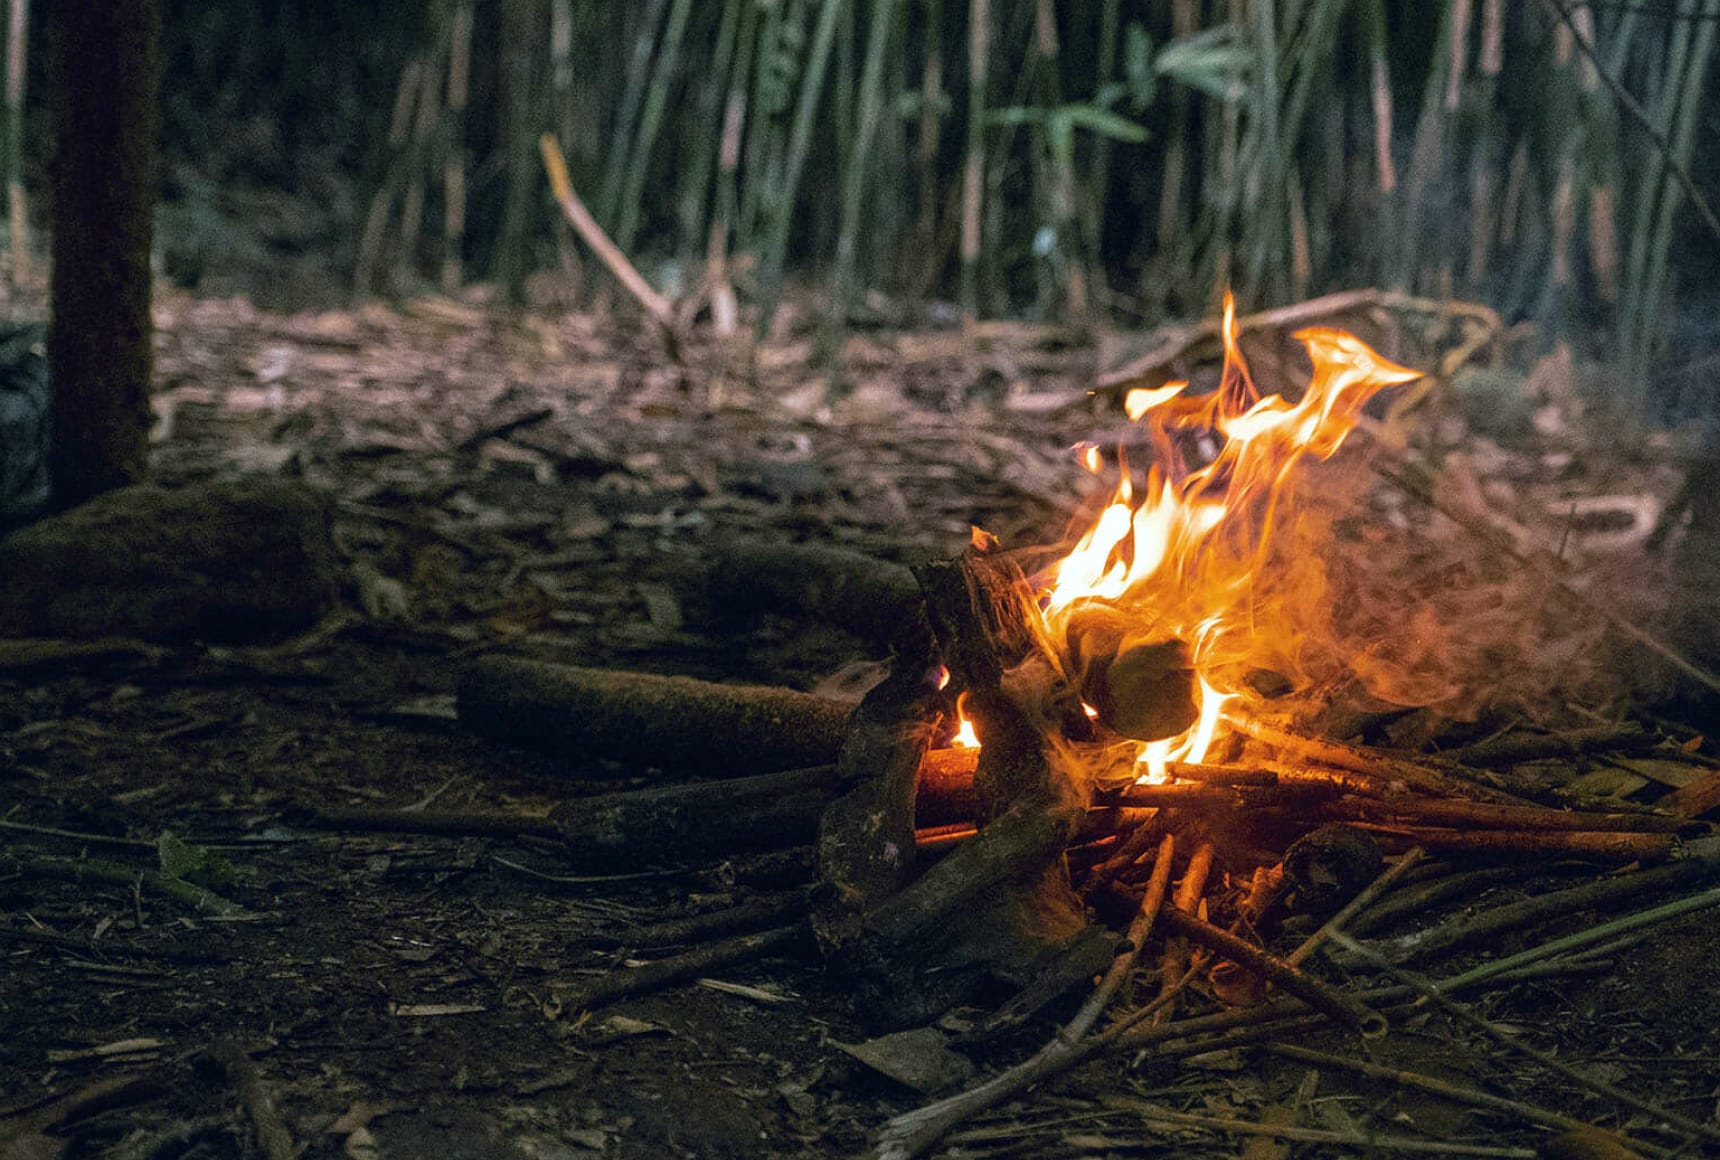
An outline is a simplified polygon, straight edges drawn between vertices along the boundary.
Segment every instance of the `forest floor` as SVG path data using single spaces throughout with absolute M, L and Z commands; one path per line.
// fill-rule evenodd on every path
M 928 1100 L 842 1049 L 869 1038 L 808 949 L 713 972 L 728 988 L 690 984 L 583 1012 L 563 997 L 624 957 L 603 936 L 636 923 L 726 907 L 801 882 L 780 859 L 744 859 L 613 882 L 532 840 L 325 832 L 308 821 L 320 808 L 422 806 L 541 814 L 569 797 L 641 784 L 638 769 L 581 770 L 466 733 L 446 712 L 459 662 L 489 652 L 834 691 L 868 651 L 861 640 L 781 616 L 737 634 L 686 595 L 683 576 L 709 546 L 747 535 L 830 544 L 901 562 L 955 554 L 978 524 L 1012 544 L 1058 543 L 1090 490 L 1068 448 L 1114 434 L 1121 422 L 1083 394 L 1122 350 L 1041 327 L 857 332 L 843 352 L 853 389 L 831 404 L 811 339 L 789 328 L 754 352 L 696 335 L 679 370 L 650 333 L 583 315 L 520 318 L 446 300 L 292 316 L 171 295 L 161 300 L 153 475 L 167 485 L 256 473 L 304 480 L 336 495 L 335 534 L 347 567 L 342 609 L 309 634 L 266 644 L 181 641 L 1 667 L 0 964 L 0 1156 L 616 1157 L 860 1155 L 886 1120 Z M 1330 1141 L 1412 1136 L 1437 1154 L 1530 1155 L 1547 1128 L 1347 1071 L 1240 1047 L 1176 1062 L 1145 1053 L 1101 1059 L 961 1127 L 945 1146 L 963 1157 L 1398 1155 L 1399 1148 Z M 1709 1126 L 1720 1125 L 1719 926 L 1703 911 L 1567 974 L 1476 997 L 1473 1009 L 1587 1073 Z M 1542 380 L 1518 430 L 1486 440 L 1450 411 L 1446 444 L 1468 450 L 1467 495 L 1604 574 L 1621 528 L 1601 521 L 1589 547 L 1552 511 L 1581 495 L 1614 497 L 1630 550 L 1679 480 L 1671 455 L 1587 446 L 1581 471 L 1551 451 L 1576 439 L 1545 416 L 1569 396 Z M 1497 1093 L 1675 1147 L 1681 1134 L 1507 1052 L 1470 1027 L 1429 1009 L 1364 1048 L 1367 1059 Z M 143 872 L 164 832 L 220 854 L 234 874 L 220 892 L 242 912 L 213 915 L 139 885 L 48 878 L 44 860 L 78 853 Z M 1685 761 L 1566 763 L 1591 792 L 1644 800 L 1702 772 L 1713 745 L 1675 731 Z M 981 1076 L 1045 1044 L 1067 1009 L 956 1055 Z M 1620 721 L 1640 683 L 1603 668 L 1588 723 Z M 1544 879 L 1509 876 L 1416 922 L 1537 893 Z M 1308 1140 L 1234 1135 L 1239 1121 L 1305 1130 Z M 258 1105 L 273 1105 L 288 1138 L 256 1138 Z M 1356 1043 L 1335 1030 L 1297 1042 L 1355 1055 Z M 960 1010 L 943 1025 L 955 1037 L 984 1013 Z M 1370 509 L 1410 525 L 1402 497 Z

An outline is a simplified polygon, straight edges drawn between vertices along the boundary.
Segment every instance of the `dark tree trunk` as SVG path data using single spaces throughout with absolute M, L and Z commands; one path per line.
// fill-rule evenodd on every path
M 53 54 L 58 105 L 56 155 L 52 168 L 52 274 L 49 358 L 55 396 L 52 471 L 56 506 L 67 507 L 142 478 L 146 466 L 152 357 L 151 282 L 152 217 L 156 192 L 157 71 L 160 21 L 157 0 L 61 0 L 53 6 Z

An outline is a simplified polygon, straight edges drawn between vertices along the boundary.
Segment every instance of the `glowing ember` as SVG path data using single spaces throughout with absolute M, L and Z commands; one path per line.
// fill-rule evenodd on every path
M 1283 601 L 1261 599 L 1255 591 L 1285 484 L 1302 456 L 1331 457 L 1357 423 L 1367 402 L 1382 388 L 1419 378 L 1419 373 L 1389 362 L 1348 332 L 1316 327 L 1297 332 L 1313 364 L 1312 379 L 1295 404 L 1278 395 L 1259 396 L 1236 344 L 1234 305 L 1227 294 L 1222 329 L 1224 365 L 1218 390 L 1192 398 L 1184 381 L 1128 392 L 1124 406 L 1131 420 L 1145 424 L 1154 462 L 1137 487 L 1119 451 L 1118 480 L 1112 499 L 1066 557 L 1041 576 L 1043 613 L 1051 639 L 1075 651 L 1084 621 L 1120 619 L 1131 627 L 1111 648 L 1110 661 L 1134 642 L 1139 654 L 1178 641 L 1192 657 L 1199 711 L 1176 719 L 1174 737 L 1141 733 L 1137 772 L 1147 780 L 1163 780 L 1170 761 L 1201 761 L 1220 731 L 1226 704 L 1241 695 L 1240 679 L 1268 641 L 1291 653 L 1299 628 L 1281 615 Z M 1094 448 L 1081 449 L 1082 465 L 1096 473 L 1104 467 Z

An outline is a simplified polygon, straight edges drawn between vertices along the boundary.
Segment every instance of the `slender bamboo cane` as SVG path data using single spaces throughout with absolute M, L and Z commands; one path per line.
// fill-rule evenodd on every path
M 466 179 L 465 120 L 469 94 L 473 11 L 472 0 L 462 0 L 456 5 L 450 31 L 449 63 L 446 100 L 443 181 L 443 247 L 441 282 L 444 293 L 455 294 L 463 280 L 463 252 L 466 227 Z
M 5 161 L 11 256 L 11 279 L 15 286 L 25 285 L 31 280 L 32 270 L 27 208 L 22 173 L 22 143 L 28 31 L 28 0 L 9 0 L 6 50 L 6 106 Z
M 969 42 L 966 158 L 964 168 L 960 250 L 960 301 L 964 314 L 970 319 L 977 318 L 979 310 L 978 273 L 982 240 L 981 228 L 985 179 L 985 116 L 988 69 L 990 9 L 989 0 L 969 0 Z
M 637 137 L 630 143 L 629 164 L 615 216 L 615 241 L 625 251 L 631 251 L 642 210 L 642 199 L 653 150 L 662 126 L 663 114 L 677 81 L 675 76 L 685 29 L 693 7 L 692 0 L 674 0 L 660 48 L 653 63 Z
M 774 189 L 775 201 L 761 276 L 761 299 L 758 321 L 759 334 L 767 333 L 780 294 L 795 202 L 811 143 L 813 127 L 824 89 L 824 79 L 835 37 L 836 28 L 846 6 L 846 0 L 824 0 L 803 77 L 781 182 Z

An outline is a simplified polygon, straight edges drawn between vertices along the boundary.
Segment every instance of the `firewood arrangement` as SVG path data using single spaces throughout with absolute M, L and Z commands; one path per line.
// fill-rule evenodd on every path
M 848 992 L 862 1021 L 886 1035 L 935 1022 L 957 1006 L 991 1011 L 968 1036 L 981 1044 L 1090 989 L 1073 1017 L 1039 1053 L 974 1088 L 893 1120 L 881 1134 L 880 1156 L 919 1156 L 964 1120 L 1082 1062 L 1116 1051 L 1176 1058 L 1254 1042 L 1305 1060 L 1292 1038 L 1330 1024 L 1367 1039 L 1387 1035 L 1401 1011 L 1434 1003 L 1471 1019 L 1461 994 L 1584 965 L 1660 921 L 1720 903 L 1720 857 L 1703 816 L 1720 804 L 1720 775 L 1708 770 L 1650 807 L 1612 797 L 1601 803 L 1515 776 L 1514 766 L 1587 754 L 1680 756 L 1684 750 L 1639 727 L 1503 736 L 1437 754 L 1376 748 L 1307 733 L 1260 698 L 1228 712 L 1201 670 L 1212 619 L 1196 633 L 1132 613 L 1115 594 L 1057 602 L 1013 554 L 979 531 L 961 557 L 908 569 L 826 549 L 732 545 L 699 580 L 731 614 L 754 605 L 837 622 L 890 648 L 890 664 L 856 705 L 802 693 L 494 657 L 470 665 L 458 680 L 458 720 L 481 735 L 550 752 L 582 770 L 602 761 L 667 775 L 662 785 L 567 800 L 543 818 L 328 811 L 326 825 L 463 833 L 526 833 L 558 843 L 591 871 L 612 874 L 747 854 L 788 858 L 793 889 L 722 912 L 626 931 L 621 946 L 694 948 L 581 983 L 571 999 L 586 1008 L 694 978 L 730 964 L 790 950 L 816 953 Z M 1381 942 L 1361 939 L 1387 922 L 1541 867 L 1602 868 L 1595 880 Z M 1559 916 L 1633 908 L 1631 913 L 1432 982 L 1411 969 Z M 1194 536 L 1216 527 L 1197 508 L 1209 487 L 1246 488 L 1252 466 L 1222 452 L 1183 478 Z M 1644 1114 L 1674 1139 L 1720 1140 L 1719 1130 L 1586 1077 L 1581 1082 Z M 1338 446 L 1312 386 L 1306 402 L 1277 412 L 1323 455 Z M 1176 400 L 1181 384 L 1146 405 L 1175 401 L 1171 423 L 1210 422 L 1209 403 Z M 1098 592 L 1126 553 L 1099 545 L 1086 581 Z M 1585 1126 L 1528 1104 L 1511 1110 L 1553 1128 Z M 1250 404 L 1253 384 L 1228 372 L 1220 391 Z M 1490 1107 L 1488 1093 L 1448 1086 L 1445 1096 Z M 1376 387 L 1408 375 L 1384 363 Z M 1179 453 L 1161 428 L 1160 454 Z
M 794 887 L 732 909 L 625 931 L 618 946 L 693 948 L 581 984 L 574 1000 L 593 1007 L 775 953 L 816 953 L 846 982 L 865 1021 L 883 1033 L 926 1024 L 958 1003 L 992 1008 L 980 1039 L 1018 1026 L 1100 979 L 1070 1023 L 1036 1056 L 979 1087 L 898 1119 L 886 1128 L 881 1156 L 919 1155 L 963 1120 L 1102 1053 L 1149 1050 L 1176 1058 L 1251 1042 L 1275 1048 L 1328 1021 L 1368 1037 L 1387 1033 L 1396 1012 L 1567 968 L 1659 921 L 1720 902 L 1720 863 L 1700 817 L 1720 800 L 1720 779 L 1709 773 L 1650 808 L 1614 800 L 1591 809 L 1549 805 L 1514 793 L 1513 765 L 1589 754 L 1677 753 L 1655 734 L 1633 727 L 1502 737 L 1438 755 L 1410 754 L 1315 738 L 1245 719 L 1223 762 L 1171 764 L 1168 781 L 1099 788 L 1092 772 L 1103 732 L 1039 656 L 1022 602 L 1032 595 L 1011 558 L 982 546 L 918 570 L 921 597 L 902 585 L 905 569 L 819 550 L 825 580 L 849 567 L 841 591 L 867 590 L 896 614 L 848 610 L 890 627 L 895 662 L 857 707 L 801 693 L 495 657 L 473 663 L 459 679 L 458 717 L 476 732 L 566 758 L 575 772 L 602 758 L 673 776 L 659 786 L 569 799 L 548 818 L 330 811 L 323 821 L 342 828 L 531 834 L 563 844 L 575 863 L 609 873 L 744 855 L 787 860 Z M 1607 871 L 1634 868 L 1382 942 L 1358 941 L 1372 930 L 1548 863 Z M 1574 912 L 1647 907 L 1431 985 L 1410 970 Z M 721 559 L 722 584 L 746 588 L 748 558 L 766 588 L 798 550 L 753 545 Z M 950 747 L 958 697 L 984 746 Z M 1714 1140 L 1713 1130 L 1659 1108 L 1666 1121 Z M 1383 984 L 1364 990 L 1339 980 L 1376 974 Z

